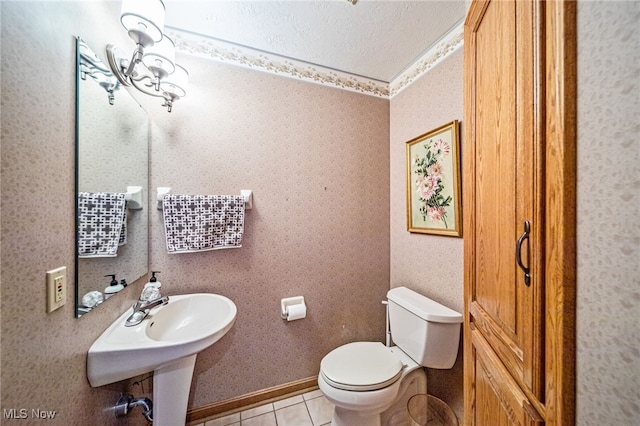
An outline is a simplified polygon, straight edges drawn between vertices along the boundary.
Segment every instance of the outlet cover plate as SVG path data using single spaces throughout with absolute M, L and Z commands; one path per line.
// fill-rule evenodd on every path
M 47 305 L 46 312 L 50 313 L 64 305 L 66 303 L 67 283 L 67 271 L 66 266 L 47 271 L 46 276 Z

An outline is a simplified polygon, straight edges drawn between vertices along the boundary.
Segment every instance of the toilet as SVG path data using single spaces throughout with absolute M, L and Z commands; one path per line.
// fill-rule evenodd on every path
M 394 346 L 386 346 L 379 342 L 355 342 L 346 344 L 331 351 L 322 359 L 318 379 L 319 389 L 335 407 L 331 426 L 381 426 L 397 416 L 406 415 L 407 400 L 412 396 L 427 391 L 426 375 L 423 367 L 439 369 L 449 369 L 454 365 L 458 350 L 462 315 L 428 298 L 405 287 L 397 287 L 387 292 L 390 330 Z

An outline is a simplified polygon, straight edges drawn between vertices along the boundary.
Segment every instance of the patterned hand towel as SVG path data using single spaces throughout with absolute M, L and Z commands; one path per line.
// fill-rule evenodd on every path
M 127 205 L 125 201 L 125 206 L 123 218 L 122 227 L 118 243 L 118 246 L 122 246 L 127 244 L 128 240 L 127 237 L 127 209 L 126 207 Z
M 242 246 L 244 227 L 244 200 L 243 196 L 203 195 L 180 195 L 168 194 L 163 197 L 163 209 L 165 228 L 166 244 L 168 253 L 185 253 L 230 248 L 238 248 Z
M 100 193 L 78 192 L 78 252 L 80 258 L 103 257 L 116 257 L 118 246 L 121 240 L 126 241 L 126 236 L 122 239 L 125 217 L 125 193 Z

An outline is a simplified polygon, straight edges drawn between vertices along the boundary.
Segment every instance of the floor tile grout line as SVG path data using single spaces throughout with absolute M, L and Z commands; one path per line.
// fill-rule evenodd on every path
M 284 407 L 281 407 L 280 410 L 298 404 L 303 403 L 308 416 L 313 426 L 321 426 L 315 424 L 311 415 L 307 402 L 319 398 L 319 396 L 308 400 L 303 399 L 303 401 L 298 403 L 289 405 Z M 276 425 L 279 426 L 278 418 L 276 413 L 279 409 L 276 409 L 274 404 L 270 404 L 272 405 L 272 410 L 266 412 L 243 420 L 246 420 L 271 413 L 273 413 Z M 240 426 L 242 426 L 243 421 L 241 418 Z
M 263 405 L 266 406 L 270 406 L 267 410 L 259 414 L 254 415 L 246 418 L 242 418 L 242 411 L 239 411 L 240 417 L 239 423 L 235 422 L 226 426 L 237 424 L 241 426 L 247 421 L 256 417 L 272 413 L 275 421 L 276 426 L 278 426 L 278 419 L 276 413 L 279 410 L 295 405 L 299 404 L 304 403 L 305 407 L 308 417 L 312 424 L 312 426 L 326 426 L 331 424 L 329 423 L 323 423 L 316 425 L 314 421 L 309 407 L 307 402 L 313 401 L 324 396 L 322 394 L 318 394 L 308 399 L 303 395 L 307 394 L 300 394 L 302 397 L 302 401 L 296 403 L 281 407 L 278 409 L 276 409 L 276 401 L 271 402 Z M 204 426 L 207 421 L 205 421 L 202 423 L 195 426 Z M 286 397 L 280 400 L 281 401 L 291 397 Z M 259 408 L 264 406 L 254 407 L 255 408 Z
M 310 411 L 309 407 L 307 403 L 307 400 L 305 400 L 305 407 L 309 416 L 309 418 L 311 422 L 312 426 L 316 426 Z

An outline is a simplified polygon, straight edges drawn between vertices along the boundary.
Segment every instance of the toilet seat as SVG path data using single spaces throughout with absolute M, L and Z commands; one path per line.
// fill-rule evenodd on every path
M 322 359 L 320 368 L 322 377 L 329 385 L 338 389 L 357 391 L 369 391 L 381 389 L 390 385 L 397 381 L 402 375 L 403 364 L 399 357 L 393 353 L 390 349 L 379 342 L 355 342 L 344 345 L 333 350 Z

